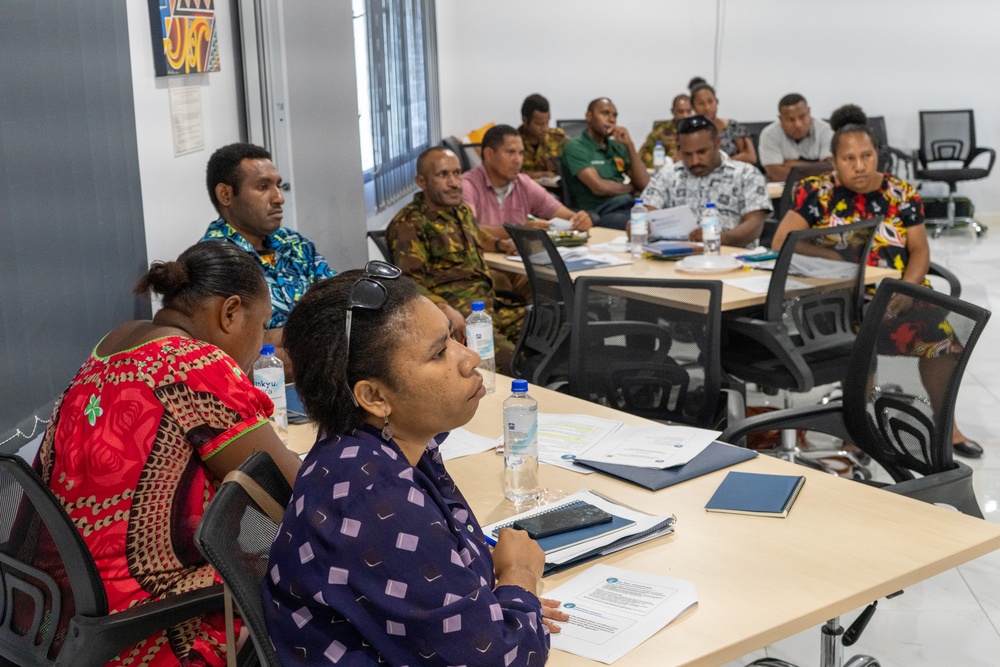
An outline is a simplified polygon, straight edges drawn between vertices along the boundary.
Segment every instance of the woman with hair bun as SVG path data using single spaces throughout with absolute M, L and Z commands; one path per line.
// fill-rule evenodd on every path
M 745 162 L 751 164 L 757 164 L 757 154 L 746 128 L 735 120 L 717 117 L 718 105 L 719 101 L 713 87 L 700 77 L 694 77 L 689 82 L 690 99 L 695 114 L 704 116 L 713 122 L 718 130 L 720 142 L 720 150 L 734 160 Z
M 292 481 L 300 460 L 282 444 L 267 422 L 274 405 L 247 377 L 258 354 L 271 310 L 269 292 L 260 267 L 242 249 L 221 240 L 193 245 L 175 261 L 154 263 L 133 289 L 138 294 L 153 292 L 162 296 L 163 306 L 151 320 L 127 322 L 111 331 L 97 344 L 56 405 L 34 465 L 74 522 L 93 557 L 105 587 L 110 612 L 216 583 L 216 573 L 196 549 L 192 535 L 219 482 L 255 451 L 267 451 Z M 149 667 L 225 665 L 225 622 L 221 613 L 195 618 L 141 642 L 109 665 L 142 664 Z

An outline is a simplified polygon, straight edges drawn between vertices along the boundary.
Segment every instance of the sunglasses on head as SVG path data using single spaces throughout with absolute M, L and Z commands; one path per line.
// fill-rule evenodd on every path
M 346 374 L 349 361 L 353 309 L 360 308 L 371 310 L 378 310 L 384 305 L 387 295 L 386 287 L 379 280 L 392 280 L 398 278 L 402 273 L 401 269 L 391 264 L 378 260 L 372 260 L 366 264 L 362 274 L 352 286 L 346 307 L 345 320 L 346 349 L 345 354 L 345 382 L 347 382 Z M 349 394 L 354 405 L 358 408 L 358 404 L 348 383 Z
M 677 128 L 678 134 L 685 134 L 705 129 L 713 125 L 712 121 L 702 115 L 697 115 L 693 116 L 687 117 L 678 122 Z

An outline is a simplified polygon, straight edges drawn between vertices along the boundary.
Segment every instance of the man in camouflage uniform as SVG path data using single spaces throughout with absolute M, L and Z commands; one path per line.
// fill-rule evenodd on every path
M 563 149 L 569 138 L 563 130 L 558 128 L 549 128 L 550 117 L 549 104 L 546 98 L 538 94 L 532 94 L 525 99 L 521 109 L 522 124 L 518 129 L 524 144 L 524 158 L 521 171 L 531 178 L 555 175 L 552 158 L 562 157 Z
M 693 112 L 689 96 L 685 94 L 679 94 L 673 100 L 671 111 L 673 119 L 656 123 L 640 149 L 639 153 L 640 157 L 647 168 L 653 168 L 653 151 L 657 142 L 661 143 L 664 149 L 666 157 L 674 159 L 677 147 L 677 129 L 676 124 L 683 118 L 690 116 Z
M 508 373 L 524 318 L 525 302 L 513 294 L 497 291 L 495 280 L 483 257 L 483 251 L 514 253 L 516 249 L 512 240 L 496 238 L 480 230 L 471 209 L 462 200 L 462 183 L 460 162 L 453 152 L 441 147 L 432 147 L 418 157 L 416 182 L 422 191 L 415 194 L 413 201 L 398 212 L 387 228 L 386 241 L 393 261 L 405 274 L 416 282 L 421 292 L 437 305 L 448 316 L 458 340 L 464 341 L 465 315 L 470 314 L 472 301 L 483 301 L 487 312 L 493 319 L 497 369 Z

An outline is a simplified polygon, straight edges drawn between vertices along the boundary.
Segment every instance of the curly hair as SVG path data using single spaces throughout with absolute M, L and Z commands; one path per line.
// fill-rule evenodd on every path
M 880 148 L 878 140 L 870 130 L 867 116 L 860 106 L 852 104 L 846 104 L 833 111 L 830 117 L 829 123 L 834 132 L 831 141 L 831 154 L 836 155 L 838 150 L 841 137 L 847 134 L 862 133 L 868 136 L 876 150 Z
M 397 386 L 393 365 L 395 354 L 394 345 L 407 326 L 408 306 L 420 296 L 415 284 L 406 277 L 391 279 L 373 278 L 387 289 L 385 301 L 379 309 L 353 308 L 349 358 L 345 327 L 346 312 L 352 288 L 362 274 L 361 270 L 350 270 L 314 284 L 297 304 L 288 319 L 283 334 L 283 344 L 292 361 L 296 374 L 296 389 L 310 418 L 319 425 L 320 432 L 329 435 L 350 433 L 364 423 L 366 412 L 353 404 L 351 393 L 355 384 L 363 379 L 380 381 L 394 390 Z
M 239 194 L 239 187 L 242 176 L 241 164 L 244 159 L 271 159 L 271 154 L 265 149 L 257 145 L 246 143 L 234 143 L 222 147 L 216 150 L 210 158 L 206 170 L 206 184 L 211 201 L 217 212 L 221 213 L 220 205 L 215 190 L 218 183 L 224 183 L 232 187 L 234 196 Z

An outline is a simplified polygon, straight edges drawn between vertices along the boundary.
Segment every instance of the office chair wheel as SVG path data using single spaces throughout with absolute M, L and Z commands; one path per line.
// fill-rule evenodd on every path
M 880 667 L 880 664 L 876 658 L 869 656 L 862 655 L 852 656 L 848 661 L 844 663 L 843 667 Z

